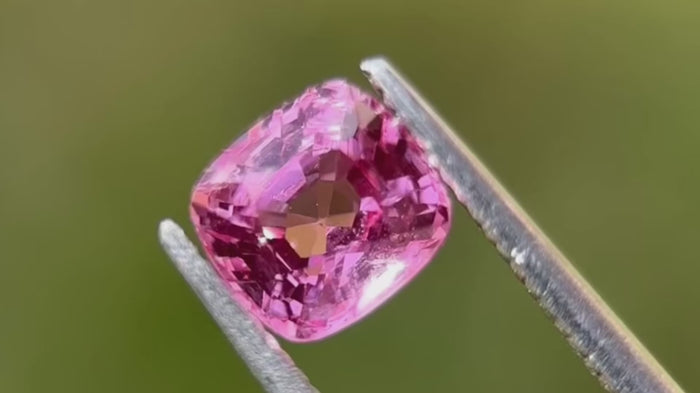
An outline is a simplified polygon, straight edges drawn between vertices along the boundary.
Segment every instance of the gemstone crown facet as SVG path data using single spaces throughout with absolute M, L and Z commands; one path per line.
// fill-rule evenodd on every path
M 358 321 L 380 305 L 407 283 L 428 264 L 444 241 L 450 226 L 451 208 L 449 197 L 437 174 L 428 164 L 424 153 L 406 127 L 378 101 L 342 80 L 333 80 L 308 89 L 297 99 L 275 110 L 232 144 L 207 168 L 193 189 L 190 213 L 198 235 L 210 260 L 236 301 L 275 333 L 291 341 L 314 341 L 331 335 Z

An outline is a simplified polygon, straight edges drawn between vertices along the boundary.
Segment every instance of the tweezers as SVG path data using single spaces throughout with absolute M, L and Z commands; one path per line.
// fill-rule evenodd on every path
M 609 392 L 669 393 L 684 392 L 647 350 L 500 184 L 477 157 L 407 81 L 386 59 L 379 57 L 365 60 L 359 66 L 384 102 L 413 133 L 428 155 L 430 164 L 439 170 L 442 178 L 506 261 L 517 277 L 582 359 L 585 365 Z M 276 339 L 234 302 L 207 261 L 203 259 L 179 226 L 169 219 L 160 223 L 159 234 L 161 244 L 187 282 L 203 303 L 264 390 L 270 393 L 301 393 L 318 392 L 304 374 L 281 348 Z

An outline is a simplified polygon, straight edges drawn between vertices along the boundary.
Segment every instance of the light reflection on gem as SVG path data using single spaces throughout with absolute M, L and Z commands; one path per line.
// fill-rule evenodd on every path
M 358 310 L 362 310 L 366 307 L 371 304 L 391 288 L 400 274 L 405 270 L 405 266 L 403 262 L 399 260 L 387 260 L 382 263 L 382 267 L 378 268 L 372 281 L 369 281 L 367 285 L 363 288 L 362 295 L 358 302 Z

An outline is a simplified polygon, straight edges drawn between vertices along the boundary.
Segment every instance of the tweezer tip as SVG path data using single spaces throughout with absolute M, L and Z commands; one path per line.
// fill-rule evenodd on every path
M 361 61 L 360 65 L 360 69 L 364 74 L 368 75 L 372 75 L 383 69 L 386 69 L 390 67 L 390 64 L 385 56 L 378 56 L 373 56 L 365 59 Z
M 170 219 L 163 219 L 158 226 L 158 232 L 159 240 L 163 243 L 168 239 L 172 238 L 176 234 L 183 231 L 175 222 Z

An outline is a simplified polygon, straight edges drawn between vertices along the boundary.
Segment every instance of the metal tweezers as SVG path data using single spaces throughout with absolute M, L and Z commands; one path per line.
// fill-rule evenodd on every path
M 443 179 L 507 262 L 517 277 L 561 332 L 589 369 L 607 390 L 614 392 L 666 393 L 683 391 L 571 264 L 500 184 L 479 159 L 391 64 L 385 58 L 371 58 L 362 62 L 360 68 L 386 103 L 414 134 L 428 154 L 430 164 L 439 170 Z M 170 220 L 164 220 L 159 227 L 160 242 L 177 268 L 211 314 L 235 349 L 265 390 L 271 393 L 300 393 L 317 392 L 304 374 L 281 348 L 275 338 L 233 301 L 206 260 L 202 258 L 179 226 Z

